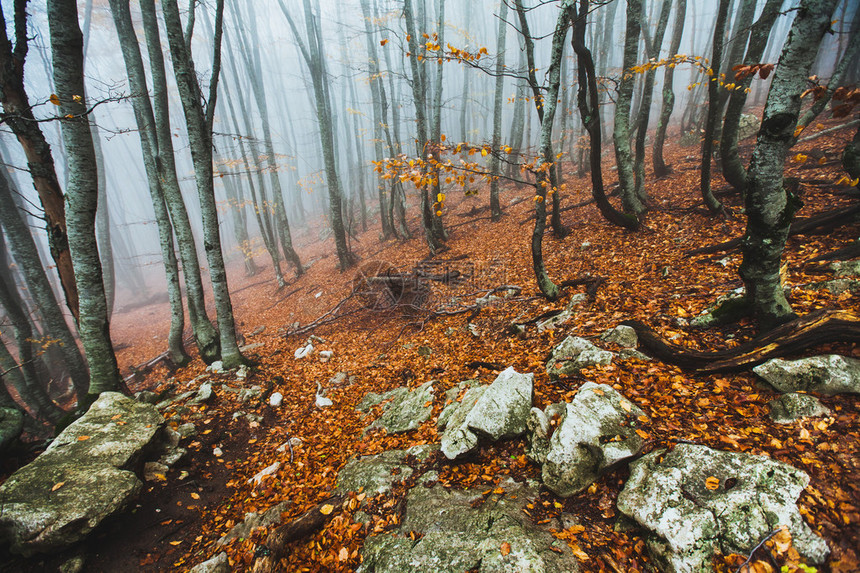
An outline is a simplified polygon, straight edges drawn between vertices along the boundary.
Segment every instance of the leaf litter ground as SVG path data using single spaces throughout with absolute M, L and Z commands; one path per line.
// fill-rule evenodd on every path
M 433 317 L 402 310 L 375 311 L 352 304 L 350 314 L 314 331 L 316 350 L 333 350 L 332 360 L 320 362 L 317 354 L 298 361 L 292 355 L 308 336 L 285 336 L 295 323 L 306 326 L 349 296 L 354 271 L 339 273 L 332 240 L 315 242 L 319 228 L 300 230 L 294 239 L 309 271 L 280 291 L 275 289 L 270 265 L 253 277 L 244 277 L 235 255 L 230 277 L 238 329 L 255 348 L 247 353 L 256 365 L 242 383 L 230 374 L 206 374 L 200 359 L 171 377 L 159 367 L 131 388 L 178 393 L 197 387 L 201 374 L 235 388 L 261 385 L 262 394 L 246 402 L 217 384 L 211 402 L 175 408 L 168 423 L 195 422 L 199 434 L 183 442 L 190 452 L 188 461 L 169 470 L 164 481 L 148 482 L 135 510 L 101 530 L 87 545 L 87 571 L 182 571 L 220 551 L 214 543 L 249 512 L 261 512 L 287 500 L 283 520 L 295 518 L 332 494 L 339 469 L 352 457 L 440 441 L 434 420 L 444 405 L 444 391 L 469 378 L 489 384 L 503 367 L 535 373 L 535 406 L 570 399 L 585 380 L 613 385 L 648 414 L 646 452 L 686 441 L 726 450 L 766 455 L 805 470 L 812 479 L 799 501 L 803 516 L 832 548 L 831 571 L 857 571 L 860 542 L 860 399 L 855 396 L 822 397 L 833 415 L 780 426 L 769 419 L 766 404 L 778 394 L 759 385 L 752 374 L 692 376 L 666 364 L 633 360 L 584 370 L 576 377 L 551 383 L 543 367 L 551 348 L 569 334 L 593 339 L 625 319 L 639 319 L 653 326 L 661 336 L 698 350 L 720 349 L 748 340 L 753 333 L 750 322 L 709 330 L 688 330 L 680 320 L 697 315 L 719 296 L 739 286 L 737 251 L 690 258 L 684 251 L 741 236 L 744 226 L 739 197 L 723 196 L 732 216 L 711 218 L 703 210 L 698 192 L 699 160 L 697 149 L 672 146 L 667 150 L 675 174 L 648 185 L 652 203 L 643 231 L 633 234 L 611 227 L 592 204 L 563 213 L 571 233 L 563 239 L 545 238 L 546 269 L 556 282 L 590 276 L 606 277 L 594 301 L 578 308 L 574 318 L 554 331 L 537 332 L 533 324 L 516 336 L 509 326 L 561 308 L 582 288 L 571 289 L 555 304 L 541 299 L 533 281 L 529 248 L 533 192 L 527 187 L 501 186 L 505 217 L 495 225 L 484 218 L 485 193 L 456 199 L 450 190 L 445 221 L 452 228 L 448 251 L 437 257 L 470 278 L 458 284 L 434 284 L 427 306 L 468 305 L 497 285 L 522 286 L 522 294 L 482 307 L 480 311 Z M 525 511 L 568 543 L 586 571 L 638 571 L 650 567 L 643 539 L 634 531 L 616 527 L 615 500 L 627 477 L 626 468 L 607 474 L 582 493 L 563 500 L 546 491 Z M 352 571 L 358 566 L 363 539 L 394 527 L 401 521 L 406 483 L 379 497 L 363 499 L 368 524 L 351 521 L 359 501 L 354 493 L 319 533 L 291 544 L 282 565 L 284 571 Z M 521 439 L 484 446 L 461 462 L 433 456 L 423 469 L 434 469 L 445 487 L 478 487 L 497 492 L 504 478 L 539 478 L 540 469 L 526 460 Z M 858 295 L 799 288 L 825 277 L 804 272 L 807 260 L 851 242 L 859 235 L 856 223 L 822 235 L 790 237 L 786 252 L 792 306 L 801 314 L 822 308 L 857 310 Z M 821 165 L 788 161 L 786 174 L 800 177 L 804 217 L 856 202 L 848 188 L 834 185 L 841 175 L 837 156 L 851 134 L 844 132 L 799 145 L 796 151 L 824 159 Z M 363 431 L 381 407 L 363 415 L 354 408 L 367 392 L 384 392 L 403 385 L 415 387 L 429 380 L 438 380 L 432 418 L 415 431 L 397 435 Z M 163 351 L 169 320 L 166 304 L 142 307 L 116 316 L 111 329 L 125 373 Z M 427 256 L 423 240 L 379 242 L 376 224 L 351 244 L 363 262 L 381 261 L 406 272 Z M 264 528 L 224 546 L 236 570 L 249 568 L 269 531 Z M 568 173 L 565 206 L 589 199 L 590 181 Z M 17 570 L 44 570 L 60 557 L 6 562 Z M 860 357 L 857 345 L 837 344 L 815 350 Z M 247 480 L 276 461 L 281 468 L 255 485 Z M 314 402 L 320 384 L 334 405 L 320 409 Z M 285 395 L 281 407 L 269 407 L 269 396 L 276 391 Z M 330 382 L 338 371 L 350 376 L 342 383 Z M 419 238 L 418 220 L 411 219 L 411 232 Z M 718 565 L 728 571 L 736 560 Z

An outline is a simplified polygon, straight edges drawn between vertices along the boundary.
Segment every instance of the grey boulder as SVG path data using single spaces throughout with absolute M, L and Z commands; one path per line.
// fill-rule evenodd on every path
M 755 367 L 753 371 L 780 392 L 794 392 L 803 391 L 831 395 L 843 393 L 860 393 L 860 360 L 839 355 L 823 355 L 790 361 L 777 358 Z
M 65 429 L 36 460 L 14 473 L 0 488 L 0 543 L 10 543 L 12 551 L 27 556 L 40 552 L 52 552 L 64 549 L 81 540 L 105 519 L 122 511 L 143 487 L 135 472 L 140 470 L 145 456 L 159 445 L 164 420 L 155 407 L 113 392 L 102 393 L 86 414 Z
M 390 434 L 401 433 L 417 429 L 422 423 L 429 419 L 432 413 L 432 402 L 434 398 L 433 382 L 431 381 L 411 391 L 407 388 L 399 388 L 381 396 L 382 400 L 391 399 L 388 403 L 383 406 L 383 414 L 366 429 L 383 428 Z
M 550 358 L 546 364 L 546 368 L 550 378 L 554 380 L 563 377 L 572 375 L 589 366 L 598 365 L 607 365 L 611 363 L 614 353 L 598 348 L 588 340 L 578 337 L 568 336 L 557 346 L 553 350 Z
M 640 452 L 645 441 L 636 432 L 640 416 L 644 416 L 643 412 L 610 386 L 588 382 L 580 388 L 572 402 L 567 403 L 558 429 L 552 434 L 542 470 L 542 478 L 545 485 L 559 496 L 568 497 L 586 488 L 602 474 Z
M 413 469 L 406 463 L 408 457 L 413 456 L 420 462 L 426 461 L 433 452 L 437 450 L 437 446 L 427 445 L 409 447 L 405 450 L 390 450 L 378 454 L 351 460 L 339 471 L 336 489 L 339 493 L 363 491 L 372 496 L 388 492 L 396 482 L 408 479 L 413 473 Z
M 461 573 L 465 571 L 492 572 L 528 572 L 533 573 L 578 572 L 579 567 L 567 544 L 535 526 L 522 510 L 527 503 L 538 496 L 537 490 L 515 485 L 505 485 L 506 494 L 483 496 L 480 490 L 448 490 L 441 486 L 413 488 L 407 495 L 406 514 L 398 532 L 367 537 L 362 551 L 363 561 L 358 571 L 365 573 Z M 412 531 L 421 536 L 414 540 L 407 535 Z
M 672 451 L 661 450 L 650 453 L 631 464 L 631 475 L 618 497 L 617 506 L 622 513 L 636 521 L 645 531 L 646 544 L 653 559 L 662 571 L 681 573 L 710 571 L 712 558 L 717 550 L 726 555 L 734 553 L 746 555 L 772 531 L 787 524 L 798 552 L 812 564 L 822 564 L 830 552 L 825 542 L 813 533 L 800 516 L 795 502 L 810 479 L 805 473 L 793 467 L 762 456 L 719 451 L 701 445 L 679 444 Z
M 799 419 L 806 417 L 815 417 L 826 416 L 830 414 L 830 410 L 825 406 L 815 397 L 807 394 L 795 393 L 787 393 L 772 401 L 768 404 L 770 408 L 769 416 L 777 423 L 791 423 Z

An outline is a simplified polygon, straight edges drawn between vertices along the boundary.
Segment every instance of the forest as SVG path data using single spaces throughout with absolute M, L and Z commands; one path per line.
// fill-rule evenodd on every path
M 0 0 L 0 420 L 0 571 L 360 571 L 371 573 L 492 571 L 849 572 L 860 568 L 860 3 L 844 0 Z

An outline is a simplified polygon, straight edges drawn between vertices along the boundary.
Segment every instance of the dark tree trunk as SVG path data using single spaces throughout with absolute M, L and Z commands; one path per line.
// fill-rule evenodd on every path
M 716 199 L 711 188 L 711 170 L 713 155 L 715 133 L 721 110 L 720 85 L 721 62 L 723 55 L 723 41 L 730 0 L 720 0 L 713 39 L 710 76 L 707 80 L 708 84 L 708 109 L 702 151 L 700 188 L 705 204 L 711 213 L 720 213 L 723 209 L 722 204 Z

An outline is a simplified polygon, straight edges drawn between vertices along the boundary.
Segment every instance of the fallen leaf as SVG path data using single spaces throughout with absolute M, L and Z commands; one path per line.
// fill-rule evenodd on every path
M 77 440 L 80 441 L 85 441 L 91 438 L 90 437 L 89 435 L 80 435 L 82 436 L 78 436 Z
M 508 542 L 504 542 L 501 546 L 501 554 L 504 556 L 508 555 L 511 551 L 511 547 L 509 543 Z
M 170 541 L 169 543 L 174 546 L 176 546 L 182 543 L 181 539 L 176 541 Z
M 349 557 L 349 551 L 346 547 L 342 547 L 339 552 L 338 555 L 338 559 L 341 561 L 346 561 Z
M 720 484 L 720 479 L 714 476 L 712 476 L 707 478 L 705 484 L 708 489 L 713 491 L 719 488 Z
M 330 504 L 324 504 L 320 509 L 320 513 L 324 514 L 322 515 L 327 515 L 331 514 L 334 509 L 334 506 Z
M 194 492 L 193 492 L 190 494 L 192 498 L 196 500 L 200 499 L 200 495 L 198 493 Z
M 51 489 L 51 491 L 55 491 L 62 487 L 65 483 L 65 481 L 62 481 L 55 484 L 54 485 Z

